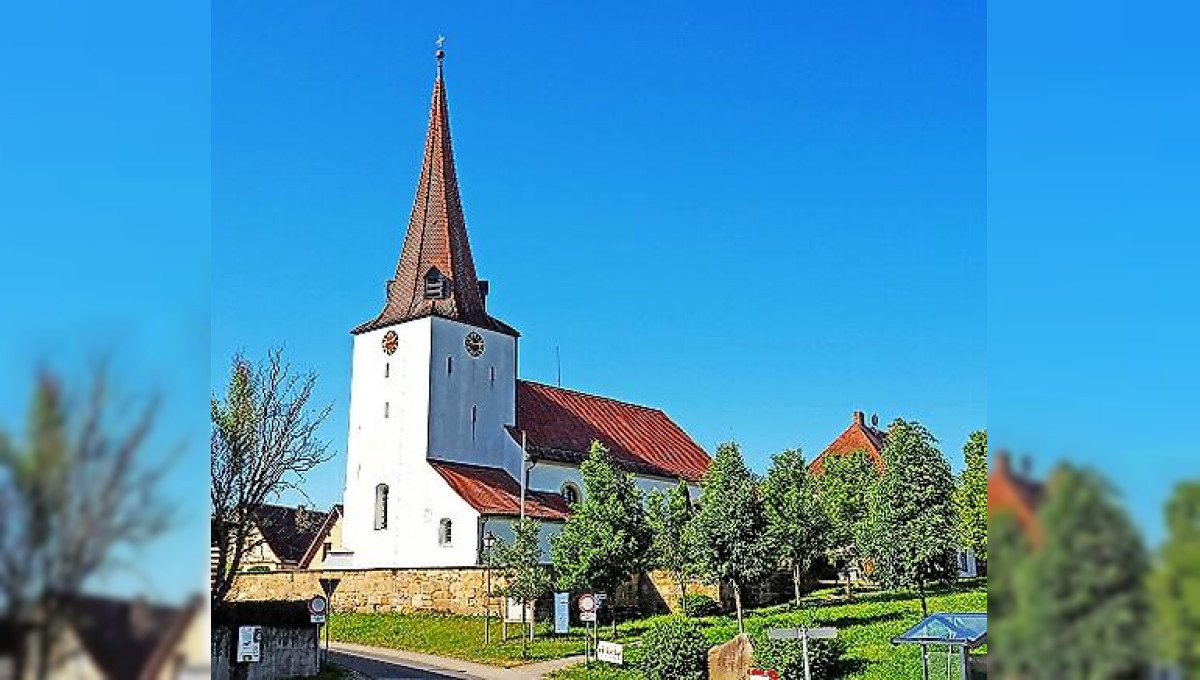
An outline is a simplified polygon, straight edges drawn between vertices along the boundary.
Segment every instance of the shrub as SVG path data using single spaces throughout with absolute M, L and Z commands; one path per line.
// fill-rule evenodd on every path
M 778 671 L 780 680 L 800 680 L 804 678 L 803 644 L 801 640 L 766 639 L 755 642 L 754 648 L 755 662 L 758 667 Z M 844 657 L 847 647 L 846 642 L 840 638 L 808 640 L 810 668 L 813 680 L 832 680 L 841 676 L 844 669 Z
M 672 616 L 660 619 L 652 623 L 642 639 L 642 659 L 639 666 L 648 680 L 705 680 L 707 676 L 707 655 L 710 645 L 696 624 L 681 617 Z
M 714 616 L 721 613 L 721 603 L 706 595 L 689 595 L 682 600 L 687 609 L 688 616 Z

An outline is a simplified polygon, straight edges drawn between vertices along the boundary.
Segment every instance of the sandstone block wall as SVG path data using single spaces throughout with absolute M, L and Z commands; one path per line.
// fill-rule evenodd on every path
M 233 600 L 305 600 L 322 592 L 319 579 L 324 577 L 341 578 L 332 602 L 334 610 L 360 612 L 447 613 L 463 615 L 483 615 L 487 601 L 487 571 L 477 567 L 429 569 L 312 570 L 243 574 L 238 577 L 230 594 Z M 679 610 L 679 589 L 668 573 L 656 571 L 634 576 L 619 588 L 614 596 L 617 606 L 635 608 L 648 613 Z M 722 591 L 714 585 L 692 582 L 687 587 L 688 594 L 705 594 L 722 602 Z M 493 615 L 501 611 L 503 598 L 493 597 L 490 604 Z M 503 584 L 503 579 L 492 571 L 491 577 L 493 591 Z

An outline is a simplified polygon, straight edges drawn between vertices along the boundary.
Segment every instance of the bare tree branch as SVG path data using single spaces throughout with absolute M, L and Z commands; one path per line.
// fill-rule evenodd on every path
M 264 362 L 254 365 L 239 353 L 232 361 L 230 379 L 222 396 L 214 394 L 211 400 L 211 502 L 212 546 L 216 554 L 212 587 L 212 605 L 218 609 L 229 595 L 244 557 L 254 546 L 253 513 L 261 504 L 289 489 L 298 489 L 306 473 L 332 457 L 328 443 L 319 436 L 319 429 L 333 406 L 314 407 L 310 404 L 317 377 L 314 373 L 296 374 L 284 359 L 282 349 L 272 349 Z

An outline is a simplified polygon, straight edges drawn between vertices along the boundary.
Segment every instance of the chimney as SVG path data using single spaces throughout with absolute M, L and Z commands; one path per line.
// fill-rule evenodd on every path
M 1027 479 L 1032 479 L 1032 468 L 1033 466 L 1031 458 L 1028 454 L 1021 457 L 1020 466 L 1020 472 L 1021 476 Z
M 865 425 L 865 415 L 863 411 L 853 411 L 853 423 L 861 426 Z

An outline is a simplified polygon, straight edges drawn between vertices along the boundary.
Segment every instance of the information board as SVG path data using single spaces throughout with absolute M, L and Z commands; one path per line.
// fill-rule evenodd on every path
M 569 632 L 569 615 L 570 593 L 555 593 L 554 598 L 554 630 L 555 634 L 565 634 Z
M 240 626 L 238 630 L 238 649 L 237 658 L 239 662 L 261 662 L 261 652 L 262 630 L 260 626 Z

